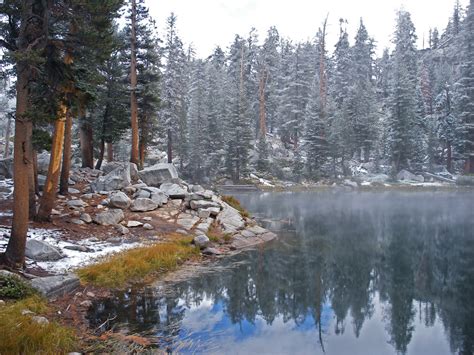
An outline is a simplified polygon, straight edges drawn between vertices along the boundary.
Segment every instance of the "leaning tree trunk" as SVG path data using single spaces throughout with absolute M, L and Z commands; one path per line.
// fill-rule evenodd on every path
M 59 190 L 61 195 L 67 195 L 69 186 L 69 180 L 71 164 L 71 155 L 72 151 L 71 147 L 72 143 L 72 115 L 69 109 L 66 113 L 66 117 L 64 135 L 64 141 L 63 156 L 61 173 L 60 180 L 60 188 Z
M 38 212 L 36 218 L 39 221 L 48 221 L 52 210 L 54 206 L 60 171 L 64 137 L 65 126 L 67 111 L 67 106 L 62 102 L 59 107 L 57 120 L 55 121 L 55 125 L 51 151 L 50 164 L 49 162 L 48 172 L 45 185 L 43 189 L 43 194 L 41 198 Z
M 96 164 L 95 168 L 96 170 L 100 170 L 103 162 L 105 147 L 105 142 L 104 138 L 101 138 L 101 142 L 99 148 L 99 155 Z
M 137 80 L 136 57 L 136 0 L 132 0 L 131 33 L 131 66 L 130 70 L 131 86 L 131 126 L 132 136 L 131 157 L 130 161 L 138 166 L 139 162 L 139 140 L 138 117 L 138 112 L 136 92 Z

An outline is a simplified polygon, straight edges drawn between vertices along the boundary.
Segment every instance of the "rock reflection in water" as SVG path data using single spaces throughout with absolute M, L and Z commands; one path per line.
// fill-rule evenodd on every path
M 474 352 L 474 194 L 445 192 L 385 192 L 341 193 L 323 192 L 319 193 L 280 193 L 243 195 L 239 197 L 247 208 L 260 215 L 285 222 L 277 224 L 281 236 L 279 240 L 265 247 L 242 254 L 222 262 L 228 269 L 198 276 L 188 281 L 173 285 L 173 292 L 165 294 L 156 289 L 130 290 L 95 306 L 91 313 L 92 326 L 97 326 L 109 318 L 117 317 L 109 326 L 132 332 L 139 332 L 156 338 L 160 347 L 188 352 L 225 353 L 345 353 L 358 354 L 379 353 L 444 354 L 449 352 L 468 354 Z

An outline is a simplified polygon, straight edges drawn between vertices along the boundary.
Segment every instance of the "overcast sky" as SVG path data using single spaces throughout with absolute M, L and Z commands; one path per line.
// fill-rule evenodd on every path
M 219 45 L 225 50 L 233 40 L 235 33 L 245 37 L 253 25 L 258 30 L 260 42 L 264 40 L 268 28 L 272 25 L 276 26 L 281 36 L 297 41 L 312 39 L 327 14 L 329 14 L 328 27 L 329 48 L 332 52 L 339 30 L 339 18 L 347 19 L 349 35 L 352 42 L 360 19 L 362 17 L 369 33 L 377 42 L 377 53 L 381 53 L 384 48 L 391 45 L 390 40 L 394 31 L 396 11 L 402 7 L 410 12 L 417 30 L 419 48 L 423 44 L 423 33 L 427 41 L 429 28 L 444 29 L 453 10 L 455 0 L 285 0 L 145 0 L 152 16 L 157 22 L 161 38 L 164 38 L 165 20 L 172 11 L 178 16 L 177 23 L 178 32 L 185 45 L 193 44 L 199 57 L 205 57 L 212 53 L 214 46 Z M 464 8 L 469 0 L 461 0 L 461 4 Z

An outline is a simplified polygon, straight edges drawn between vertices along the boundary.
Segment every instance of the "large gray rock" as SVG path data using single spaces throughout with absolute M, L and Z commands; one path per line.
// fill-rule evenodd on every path
M 99 177 L 95 182 L 91 185 L 94 191 L 108 191 L 119 190 L 129 186 L 131 182 L 130 169 L 130 165 L 126 164 L 118 167 L 104 176 Z
M 4 159 L 0 159 L 0 175 L 2 175 L 6 178 L 12 178 L 13 176 L 13 157 L 9 157 L 11 158 Z
M 133 163 L 129 162 L 108 162 L 107 164 L 103 165 L 101 169 L 104 173 L 104 174 L 108 174 L 114 170 L 118 168 L 123 168 L 127 166 L 128 165 L 130 169 L 130 176 L 132 181 L 136 181 L 139 179 L 137 165 Z
M 223 203 L 223 209 L 217 217 L 217 221 L 222 224 L 225 233 L 231 232 L 231 233 L 243 228 L 246 225 L 238 210 L 235 209 L 226 203 Z
M 199 217 L 185 214 L 181 214 L 177 220 L 177 222 L 176 223 L 186 229 L 191 229 L 195 224 L 199 222 L 200 218 Z
M 50 159 L 50 155 L 49 153 L 44 151 L 44 152 L 41 153 L 37 155 L 37 173 L 40 174 L 47 175 L 49 166 Z
M 191 209 L 197 210 L 199 209 L 216 208 L 220 208 L 220 205 L 216 202 L 215 202 L 208 200 L 192 200 L 191 199 L 190 204 Z
M 76 200 L 71 200 L 67 201 L 67 206 L 70 208 L 74 208 L 72 209 L 78 208 L 82 208 L 87 206 L 87 203 L 86 203 L 80 199 L 74 199 Z
M 151 194 L 151 200 L 160 206 L 167 203 L 168 201 L 168 197 L 164 192 L 160 191 L 159 192 L 155 192 Z
M 187 189 L 175 183 L 164 183 L 160 186 L 160 190 L 163 192 L 172 199 L 180 199 L 185 198 L 185 197 L 188 193 Z
M 124 193 L 119 191 L 112 194 L 109 199 L 109 206 L 115 208 L 126 209 L 130 206 L 131 202 L 129 197 Z
M 43 277 L 35 278 L 30 282 L 31 286 L 37 290 L 42 294 L 47 297 L 59 297 L 65 294 L 70 293 L 74 291 L 80 286 L 80 282 L 78 277 L 74 274 L 69 274 L 67 275 L 63 275 Z
M 173 164 L 160 163 L 145 169 L 138 172 L 139 177 L 143 182 L 149 186 L 153 186 L 158 187 L 163 183 L 170 180 L 178 178 L 178 175 L 176 169 Z
M 208 237 L 205 235 L 199 235 L 193 238 L 193 240 L 194 244 L 200 248 L 206 248 L 210 241 Z
M 117 224 L 124 219 L 124 214 L 122 210 L 120 209 L 109 209 L 108 211 L 102 212 L 97 214 L 94 218 L 94 222 L 101 225 L 113 225 Z
M 400 181 L 407 181 L 424 182 L 424 177 L 421 175 L 416 175 L 406 170 L 402 170 L 396 175 L 396 179 Z
M 58 260 L 64 257 L 61 251 L 57 248 L 43 241 L 34 239 L 28 239 L 26 242 L 25 255 L 29 258 L 36 261 L 53 261 Z
M 133 201 L 130 207 L 130 210 L 136 212 L 142 212 L 151 211 L 156 209 L 160 206 L 152 200 L 148 198 L 138 198 L 134 200 Z

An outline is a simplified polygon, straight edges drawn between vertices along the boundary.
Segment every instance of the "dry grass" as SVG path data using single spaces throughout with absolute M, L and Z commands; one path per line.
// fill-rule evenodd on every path
M 22 315 L 21 312 L 26 309 L 31 311 L 38 315 L 44 314 L 47 310 L 47 302 L 38 296 L 33 296 L 23 300 L 8 304 L 0 308 L 0 354 L 61 354 L 73 351 L 76 345 L 75 336 L 73 330 L 62 326 L 55 322 L 51 321 L 47 324 L 43 325 L 38 324 L 31 320 L 31 315 Z
M 133 249 L 116 254 L 106 258 L 101 262 L 86 267 L 78 270 L 77 272 L 80 277 L 82 282 L 104 287 L 123 287 L 132 282 L 140 282 L 145 278 L 153 274 L 166 272 L 175 269 L 178 265 L 195 256 L 199 255 L 199 250 L 191 246 L 189 239 L 182 239 L 178 241 L 155 244 L 150 246 Z
M 233 196 L 231 195 L 223 195 L 222 194 L 221 199 L 232 207 L 239 211 L 242 217 L 250 218 L 250 214 L 246 209 L 241 206 L 240 201 Z

